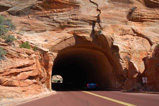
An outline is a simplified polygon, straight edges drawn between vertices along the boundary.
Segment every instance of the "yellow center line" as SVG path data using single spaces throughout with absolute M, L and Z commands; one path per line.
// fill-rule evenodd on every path
M 93 93 L 86 91 L 81 91 L 83 92 L 97 97 L 107 100 L 118 103 L 119 104 L 121 104 L 127 106 L 137 106 L 126 102 L 125 102 L 114 99 L 107 97 L 103 96 Z

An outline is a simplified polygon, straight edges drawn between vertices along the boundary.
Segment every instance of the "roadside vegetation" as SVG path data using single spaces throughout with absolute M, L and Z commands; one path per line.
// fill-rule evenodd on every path
M 15 30 L 16 29 L 15 25 L 11 22 L 11 20 L 4 18 L 6 17 L 0 16 L 0 38 L 4 39 L 5 41 L 5 43 L 9 44 L 13 44 L 14 41 L 16 41 L 16 39 L 13 35 L 9 35 L 8 32 L 9 31 Z M 4 59 L 4 55 L 8 54 L 7 53 L 7 51 L 0 47 L 0 60 Z
M 5 51 L 4 49 L 0 47 L 0 59 L 1 61 L 4 57 L 2 56 L 6 55 L 7 51 L 6 53 L 6 49 Z
M 38 47 L 36 46 L 34 46 L 33 49 L 35 51 L 37 51 Z
M 21 45 L 20 43 L 20 48 L 24 48 L 29 49 L 31 48 L 29 44 L 30 43 L 26 41 L 27 42 L 23 42 Z
M 0 15 L 0 38 L 4 40 L 3 43 L 7 43 L 9 45 L 13 45 L 15 48 L 15 42 L 13 41 L 17 41 L 17 40 L 14 35 L 10 34 L 10 31 L 12 31 L 16 29 L 15 25 L 10 21 L 12 20 L 7 19 L 4 17 Z M 36 46 L 32 48 L 29 43 L 30 42 L 25 41 L 27 42 L 24 42 L 18 46 L 21 48 L 32 49 L 35 51 L 37 51 L 38 47 L 37 49 L 37 46 Z M 8 54 L 7 53 L 7 51 L 0 47 L 0 60 L 3 60 L 4 59 L 4 55 Z
M 12 35 L 8 35 L 4 37 L 5 41 L 5 43 L 13 43 L 13 41 L 16 41 L 16 38 Z
M 7 32 L 10 31 L 15 30 L 16 29 L 15 25 L 11 22 L 11 20 L 4 18 L 6 17 L 0 16 L 0 37 L 3 39 L 5 39 L 5 43 L 7 43 L 12 44 L 14 40 L 15 42 L 16 38 L 12 35 L 8 35 Z
M 11 20 L 4 18 L 6 17 L 0 16 L 0 27 L 1 33 L 0 31 L 1 36 L 3 34 L 5 34 L 9 31 L 15 30 L 16 29 L 15 25 L 11 22 Z
M 28 41 L 24 42 L 18 46 L 21 48 L 31 49 L 36 52 L 38 49 L 38 47 L 37 46 L 31 47 Z
M 8 32 L 7 28 L 3 25 L 0 24 L 0 36 L 6 34 Z

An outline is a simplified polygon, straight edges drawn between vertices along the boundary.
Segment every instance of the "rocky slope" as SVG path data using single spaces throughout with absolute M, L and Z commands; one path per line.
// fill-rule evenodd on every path
M 159 0 L 43 0 L 26 0 L 22 1 L 18 0 L 0 0 L 0 7 L 1 15 L 5 16 L 13 21 L 17 28 L 15 33 L 21 34 L 22 41 L 28 41 L 40 47 L 47 48 L 53 53 L 53 58 L 55 59 L 59 51 L 69 46 L 84 45 L 86 49 L 89 45 L 94 45 L 103 50 L 103 51 L 109 62 L 111 66 L 112 74 L 112 88 L 119 88 L 130 89 L 138 87 L 141 88 L 141 76 L 148 77 L 148 83 L 146 84 L 147 90 L 159 90 L 159 86 L 156 85 L 159 80 L 157 76 L 159 72 L 157 68 L 159 59 L 157 58 L 153 59 L 155 53 L 158 53 L 157 49 L 159 41 Z M 38 59 L 39 54 L 26 50 L 24 54 L 17 49 L 11 49 L 10 52 L 14 52 L 15 56 L 10 56 L 12 61 L 18 62 L 18 64 L 7 65 L 7 68 L 2 68 L 3 73 L 0 75 L 7 78 L 1 78 L 8 81 L 12 80 L 11 86 L 29 86 L 29 84 L 38 86 L 42 83 L 46 76 L 49 77 L 48 73 L 51 68 L 50 64 L 48 70 L 45 65 Z M 5 63 L 10 63 L 4 60 L 2 66 L 5 67 Z M 11 77 L 12 75 L 17 78 L 15 82 Z M 38 67 L 45 67 L 45 72 Z M 9 83 L 1 83 L 1 85 L 6 86 Z M 17 84 L 17 80 L 20 80 L 21 85 Z M 14 70 L 18 71 L 18 73 L 14 74 Z M 31 56 L 35 53 L 35 57 Z M 19 59 L 14 60 L 14 57 Z M 22 66 L 22 69 L 17 68 Z M 23 55 L 19 58 L 19 55 Z
M 5 50 L 7 54 L 2 58 L 0 60 L 0 85 L 1 93 L 0 91 L 1 96 L 1 99 L 6 98 L 22 97 L 39 94 L 39 93 L 47 91 L 47 88 L 50 88 L 50 82 L 47 81 L 51 80 L 49 76 L 51 76 L 52 66 L 52 55 L 47 52 L 49 51 L 44 50 L 39 48 L 36 52 L 30 49 L 20 48 L 19 47 L 19 43 L 23 41 L 19 40 L 18 38 L 14 45 L 12 45 L 5 43 L 3 39 L 0 39 L 0 47 L 4 49 L 2 50 Z M 14 35 L 18 37 L 20 35 L 14 34 Z

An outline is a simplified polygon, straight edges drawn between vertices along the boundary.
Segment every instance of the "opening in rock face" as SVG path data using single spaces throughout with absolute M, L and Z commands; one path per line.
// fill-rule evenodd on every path
M 56 75 L 57 74 L 62 76 L 63 78 L 63 84 L 67 86 L 64 86 L 64 90 L 65 88 L 65 87 L 70 89 L 71 90 L 73 88 L 83 89 L 85 87 L 86 83 L 97 83 L 99 88 L 100 89 L 104 90 L 105 89 L 109 89 L 109 88 L 111 85 L 110 80 L 112 69 L 112 68 L 106 56 L 100 51 L 88 48 L 73 46 L 75 47 L 69 47 L 64 49 L 59 52 L 54 62 L 53 70 L 52 75 Z M 55 89 L 57 88 L 53 85 L 53 89 L 60 90 L 59 88 Z

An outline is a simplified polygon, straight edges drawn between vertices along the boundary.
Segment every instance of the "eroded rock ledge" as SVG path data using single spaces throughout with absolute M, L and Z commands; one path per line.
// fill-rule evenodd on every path
M 44 50 L 39 48 L 36 52 L 30 49 L 20 48 L 16 46 L 9 46 L 9 45 L 4 43 L 3 45 L 1 44 L 0 43 L 0 47 L 4 49 L 7 53 L 4 58 L 0 60 L 0 85 L 1 93 L 0 93 L 2 97 L 10 98 L 10 97 L 14 98 L 15 97 L 22 97 L 34 95 L 38 94 L 42 92 L 46 91 L 51 88 L 51 74 L 53 63 L 51 54 Z M 11 93 L 10 92 L 10 91 L 16 91 Z M 5 88 L 6 90 L 7 88 L 8 92 L 6 92 Z

